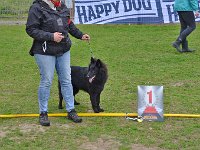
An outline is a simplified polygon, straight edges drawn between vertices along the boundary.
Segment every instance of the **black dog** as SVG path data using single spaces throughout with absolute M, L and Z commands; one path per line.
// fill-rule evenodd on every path
M 90 95 L 90 99 L 92 106 L 93 109 L 95 113 L 103 112 L 104 111 L 101 107 L 100 109 L 100 95 L 103 90 L 108 77 L 108 73 L 106 65 L 99 59 L 94 59 L 96 58 L 91 57 L 91 61 L 88 67 L 71 66 L 71 75 L 72 79 L 73 93 L 74 97 L 80 91 L 78 90 L 82 90 L 86 92 Z M 62 104 L 63 97 L 62 97 L 60 84 L 58 81 L 59 87 L 59 100 L 60 98 L 59 105 L 59 109 L 63 109 Z M 79 103 L 75 100 L 74 104 L 77 105 L 79 105 Z

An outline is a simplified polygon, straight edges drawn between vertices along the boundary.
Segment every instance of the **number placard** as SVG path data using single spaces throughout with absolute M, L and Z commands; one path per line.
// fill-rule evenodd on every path
M 153 121 L 164 121 L 163 112 L 163 86 L 138 86 L 138 116 L 142 116 L 144 120 Z

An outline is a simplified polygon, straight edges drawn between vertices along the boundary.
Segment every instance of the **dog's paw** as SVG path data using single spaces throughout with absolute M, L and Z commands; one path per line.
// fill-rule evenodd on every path
M 100 108 L 99 107 L 99 112 L 104 112 L 104 109 Z
M 104 109 L 100 108 L 101 107 L 99 107 L 93 108 L 94 112 L 97 113 L 104 112 Z
M 98 108 L 93 108 L 94 112 L 95 113 L 99 113 L 100 112 Z
M 58 106 L 58 109 L 63 109 L 63 107 L 62 106 Z
M 94 113 L 101 113 L 98 111 L 94 111 Z

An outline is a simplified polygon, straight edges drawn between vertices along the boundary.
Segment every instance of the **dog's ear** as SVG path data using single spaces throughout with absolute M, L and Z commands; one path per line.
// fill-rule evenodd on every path
M 102 65 L 102 63 L 100 59 L 99 60 L 98 58 L 96 64 L 98 68 L 99 66 L 99 69 Z
M 91 58 L 91 63 L 94 63 L 95 61 L 95 60 L 92 56 Z

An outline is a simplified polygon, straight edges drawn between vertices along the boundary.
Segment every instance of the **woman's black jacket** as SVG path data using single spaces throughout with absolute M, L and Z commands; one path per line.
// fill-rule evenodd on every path
M 46 55 L 59 56 L 70 50 L 71 45 L 71 41 L 68 34 L 69 33 L 73 36 L 78 39 L 82 38 L 83 34 L 74 24 L 70 19 L 70 13 L 68 8 L 62 3 L 60 8 L 59 6 L 56 10 L 51 9 L 48 4 L 47 4 L 41 0 L 35 0 L 30 8 L 26 26 L 26 31 L 29 36 L 33 38 L 33 43 L 30 51 L 30 55 L 39 54 Z M 65 37 L 62 41 L 58 43 L 54 41 L 53 33 L 55 32 L 60 32 Z

